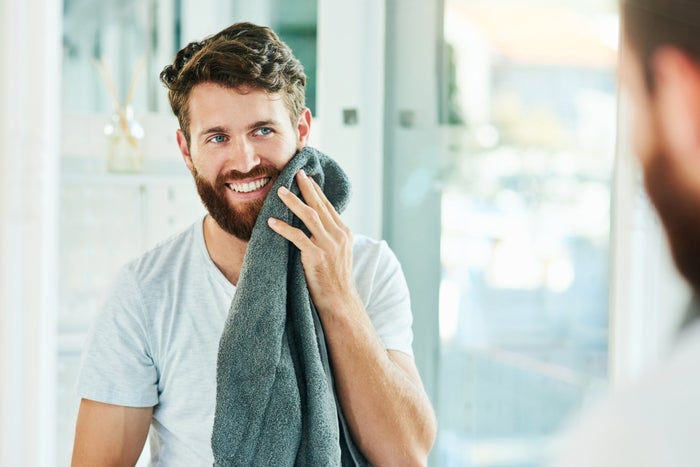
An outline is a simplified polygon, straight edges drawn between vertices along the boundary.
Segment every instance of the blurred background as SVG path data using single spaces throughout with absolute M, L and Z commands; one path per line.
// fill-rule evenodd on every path
M 436 466 L 533 467 L 544 465 L 547 449 L 557 434 L 580 409 L 612 385 L 628 383 L 663 353 L 678 317 L 664 313 L 686 300 L 687 292 L 672 270 L 657 220 L 649 208 L 627 140 L 628 109 L 615 77 L 620 42 L 616 0 L 398 0 L 342 2 L 327 0 L 85 0 L 0 2 L 3 44 L 22 44 L 0 51 L 2 106 L 0 125 L 6 148 L 1 160 L 0 262 L 2 425 L 0 436 L 0 466 L 69 465 L 78 402 L 75 385 L 84 335 L 119 266 L 187 226 L 205 212 L 175 144 L 176 123 L 157 75 L 181 47 L 243 19 L 271 26 L 301 59 L 309 79 L 307 102 L 313 113 L 312 144 L 336 158 L 349 173 L 354 187 L 353 203 L 343 217 L 354 231 L 386 240 L 399 257 L 410 287 L 413 306 L 416 362 L 439 418 L 439 435 L 429 463 Z M 129 123 L 142 129 L 139 167 L 117 168 L 109 162 L 115 103 L 130 100 Z

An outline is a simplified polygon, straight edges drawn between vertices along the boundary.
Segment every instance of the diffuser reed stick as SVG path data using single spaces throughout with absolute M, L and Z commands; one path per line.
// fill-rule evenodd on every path
M 102 58 L 98 60 L 92 60 L 92 64 L 96 69 L 111 99 L 114 110 L 111 123 L 105 126 L 105 133 L 110 139 L 108 163 L 108 169 L 116 171 L 138 171 L 141 167 L 141 161 L 140 140 L 143 136 L 143 129 L 133 117 L 132 103 L 137 81 L 145 62 L 144 58 L 139 59 L 132 73 L 126 97 L 123 102 L 120 97 L 109 62 Z

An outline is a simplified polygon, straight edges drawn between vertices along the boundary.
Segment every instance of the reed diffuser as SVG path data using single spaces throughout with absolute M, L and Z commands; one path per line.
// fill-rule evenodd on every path
M 102 59 L 93 62 L 99 73 L 105 85 L 112 100 L 113 112 L 109 122 L 104 126 L 104 133 L 108 140 L 107 161 L 107 170 L 111 172 L 137 172 L 141 171 L 143 163 L 141 144 L 144 134 L 143 126 L 135 119 L 132 101 L 136 82 L 144 63 L 143 59 L 139 60 L 132 75 L 126 98 L 122 103 L 120 99 L 108 62 Z

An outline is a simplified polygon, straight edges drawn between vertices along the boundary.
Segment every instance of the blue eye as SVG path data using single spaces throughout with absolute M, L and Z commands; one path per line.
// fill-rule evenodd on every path
M 215 143 L 221 143 L 225 142 L 225 138 L 226 139 L 224 135 L 215 135 L 209 140 Z
M 264 136 L 269 134 L 272 133 L 272 129 L 267 127 L 263 127 L 256 130 L 257 135 L 258 134 Z

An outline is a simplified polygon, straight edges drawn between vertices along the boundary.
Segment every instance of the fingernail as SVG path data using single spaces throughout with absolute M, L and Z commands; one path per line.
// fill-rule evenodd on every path
M 277 219 L 271 217 L 269 218 L 268 219 L 268 225 L 272 226 L 276 224 L 277 223 Z
M 286 187 L 282 186 L 278 189 L 278 194 L 281 195 L 285 195 L 289 193 L 289 191 Z
M 299 172 L 299 173 L 301 176 L 306 178 L 307 176 L 307 175 L 303 169 L 302 168 Z

